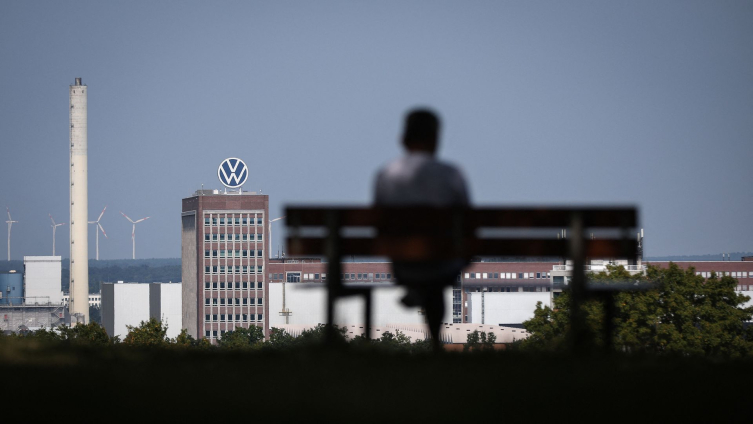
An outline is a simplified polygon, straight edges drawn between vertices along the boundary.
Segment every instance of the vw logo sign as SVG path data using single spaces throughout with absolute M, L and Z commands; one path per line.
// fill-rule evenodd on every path
M 235 158 L 226 158 L 220 165 L 218 169 L 218 178 L 223 185 L 229 188 L 239 188 L 245 183 L 248 177 L 248 169 L 245 163 L 241 159 Z

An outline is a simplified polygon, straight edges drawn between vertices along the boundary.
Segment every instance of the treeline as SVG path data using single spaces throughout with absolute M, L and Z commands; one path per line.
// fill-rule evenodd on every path
M 728 276 L 719 276 L 714 273 L 707 279 L 696 274 L 692 267 L 685 270 L 670 262 L 668 269 L 662 269 L 650 266 L 646 275 L 631 275 L 621 266 L 609 266 L 608 271 L 589 275 L 589 280 L 607 284 L 628 282 L 634 285 L 648 284 L 652 289 L 641 291 L 621 291 L 606 299 L 593 299 L 584 301 L 579 312 L 586 326 L 592 350 L 602 350 L 611 345 L 615 351 L 624 353 L 716 357 L 728 358 L 741 357 L 753 358 L 753 326 L 747 326 L 753 316 L 753 307 L 744 307 L 750 298 L 736 291 L 737 280 Z M 530 335 L 516 346 L 521 349 L 532 351 L 567 351 L 571 344 L 571 298 L 569 292 L 563 292 L 554 302 L 553 308 L 538 303 L 533 318 L 523 323 Z M 607 301 L 614 311 L 612 340 L 608 344 L 605 335 Z
M 118 282 L 116 281 L 147 283 L 156 282 L 180 282 L 182 278 L 181 273 L 181 260 L 177 258 L 170 258 L 155 259 L 129 260 L 89 260 L 89 293 L 98 293 L 102 282 Z M 68 258 L 63 258 L 61 264 L 61 287 L 64 292 L 69 292 L 69 283 L 70 279 L 69 262 Z M 23 261 L 15 260 L 11 261 L 0 261 L 0 272 L 6 272 L 13 270 L 22 273 L 24 269 Z
M 282 329 L 272 328 L 266 341 L 261 327 L 253 326 L 246 328 L 238 327 L 233 331 L 226 332 L 215 346 L 206 339 L 196 339 L 189 335 L 185 329 L 174 339 L 167 337 L 167 326 L 157 319 L 152 318 L 136 326 L 127 326 L 128 334 L 121 341 L 119 337 L 110 337 L 101 325 L 93 321 L 85 325 L 81 324 L 71 327 L 62 326 L 55 328 L 8 335 L 3 335 L 0 331 L 0 343 L 7 341 L 28 341 L 51 344 L 99 347 L 129 346 L 142 348 L 159 349 L 181 348 L 185 349 L 263 351 L 284 349 L 288 350 L 313 347 L 323 345 L 326 337 L 326 327 L 321 324 L 315 328 L 304 330 L 299 336 L 294 336 Z M 363 336 L 359 336 L 349 339 L 345 336 L 347 329 L 343 327 L 336 330 L 334 345 L 342 347 L 347 346 L 355 349 L 364 348 L 393 352 L 399 352 L 411 354 L 432 352 L 432 345 L 429 339 L 411 342 L 410 338 L 398 330 L 394 333 L 387 331 L 383 333 L 380 338 L 370 340 Z M 469 344 L 466 350 L 489 350 L 494 341 L 474 332 L 469 337 Z
M 136 265 L 127 265 L 124 261 L 119 263 L 106 266 L 98 266 L 92 267 L 90 260 L 89 275 L 89 293 L 96 293 L 100 291 L 100 286 L 102 282 L 115 282 L 119 281 L 144 283 L 161 282 L 180 282 L 182 278 L 181 275 L 181 266 L 179 262 L 177 265 L 161 265 L 157 264 L 153 265 L 142 264 Z M 69 286 L 69 269 L 64 268 L 61 273 L 61 284 L 63 291 L 68 292 Z

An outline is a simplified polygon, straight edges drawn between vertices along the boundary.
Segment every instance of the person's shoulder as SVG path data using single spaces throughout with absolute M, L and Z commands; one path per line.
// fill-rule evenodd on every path
M 436 166 L 440 167 L 447 175 L 453 175 L 464 179 L 463 175 L 462 168 L 454 163 L 442 160 L 436 160 Z

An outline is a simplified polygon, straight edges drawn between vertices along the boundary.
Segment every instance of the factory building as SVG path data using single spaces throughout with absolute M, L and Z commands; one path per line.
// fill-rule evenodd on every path
M 24 256 L 24 272 L 25 298 L 26 304 L 35 304 L 39 305 L 50 304 L 58 305 L 63 303 L 63 294 L 61 288 L 61 256 Z
M 150 283 L 149 305 L 150 317 L 159 320 L 168 327 L 167 332 L 167 337 L 174 338 L 178 336 L 182 328 L 182 283 Z
M 8 272 L 0 273 L 0 305 L 22 305 L 24 301 L 23 284 L 23 274 L 13 270 Z
M 126 283 L 118 283 L 102 283 L 101 288 L 102 300 L 101 315 L 102 323 L 108 335 L 112 337 L 119 336 L 122 340 L 128 333 L 127 325 L 137 326 L 143 321 L 148 321 L 150 317 L 150 284 Z
M 222 193 L 217 190 L 201 190 L 182 201 L 182 295 L 183 308 L 182 323 L 192 337 L 207 338 L 213 341 L 237 327 L 261 326 L 266 336 L 269 330 L 268 319 L 269 314 L 265 274 L 268 262 L 268 253 L 265 247 L 269 225 L 269 200 L 267 195 L 245 192 Z M 225 321 L 220 320 L 221 315 L 225 317 Z
M 326 287 L 322 285 L 287 283 L 269 283 L 269 301 L 270 309 L 269 326 L 279 328 L 284 325 L 292 325 L 313 326 L 326 323 Z M 404 307 L 399 301 L 406 293 L 405 288 L 388 283 L 374 284 L 372 295 L 372 337 L 377 336 L 374 332 L 377 327 L 381 328 L 389 324 L 422 324 L 426 321 L 423 312 L 419 307 Z M 364 303 L 362 298 L 357 296 L 341 299 L 336 303 L 335 314 L 335 323 L 351 326 L 355 325 L 362 330 L 364 321 Z M 452 289 L 448 288 L 445 292 L 445 303 L 450 304 L 452 300 Z M 450 308 L 446 308 L 444 322 L 452 322 L 452 312 Z
M 50 328 L 65 324 L 70 320 L 67 309 L 62 302 L 60 256 L 42 256 L 40 257 L 24 257 L 24 273 L 12 271 L 8 273 L 0 273 L 0 331 L 7 332 L 15 332 L 32 331 L 42 328 Z

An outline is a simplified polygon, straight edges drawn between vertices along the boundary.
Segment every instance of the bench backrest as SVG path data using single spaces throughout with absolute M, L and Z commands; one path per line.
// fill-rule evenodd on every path
M 634 207 L 619 207 L 491 208 L 438 208 L 416 207 L 391 208 L 290 206 L 286 208 L 286 224 L 288 228 L 288 255 L 327 255 L 329 260 L 348 255 L 389 257 L 393 260 L 408 261 L 419 261 L 478 256 L 555 257 L 571 257 L 575 254 L 570 240 L 556 237 L 560 229 L 570 229 L 569 239 L 583 233 L 582 252 L 585 257 L 622 258 L 635 258 L 638 247 L 632 231 L 637 225 L 637 213 Z M 584 237 L 588 229 L 613 230 L 595 239 Z M 521 234 L 521 230 L 531 230 L 531 234 Z M 552 229 L 547 234 L 542 236 L 543 229 Z

